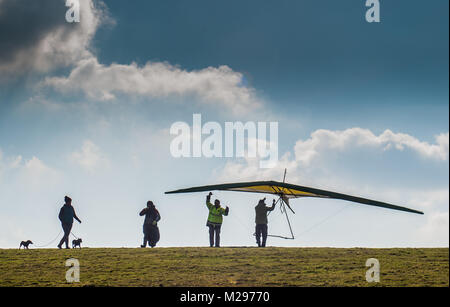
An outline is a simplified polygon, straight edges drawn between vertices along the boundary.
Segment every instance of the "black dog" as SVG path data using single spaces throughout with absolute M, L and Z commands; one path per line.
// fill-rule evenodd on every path
M 81 248 L 81 244 L 82 240 L 80 237 L 79 239 L 75 240 L 72 241 L 72 248 L 76 248 L 74 247 L 79 246 L 79 248 Z
M 24 249 L 26 249 L 24 248 L 28 249 L 28 247 L 31 243 L 32 244 L 34 243 L 30 240 L 26 240 L 28 241 L 23 241 L 20 243 L 19 250 L 23 245 Z

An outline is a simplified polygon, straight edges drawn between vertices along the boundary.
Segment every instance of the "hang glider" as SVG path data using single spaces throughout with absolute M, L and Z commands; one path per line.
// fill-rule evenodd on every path
M 336 199 L 348 201 L 361 204 L 418 214 L 423 214 L 423 212 L 417 210 L 369 199 L 340 193 L 324 190 L 302 186 L 285 183 L 286 171 L 285 172 L 283 182 L 271 181 L 261 181 L 234 183 L 211 185 L 201 186 L 165 192 L 165 194 L 187 193 L 212 191 L 216 190 L 223 191 L 233 191 L 257 193 L 278 195 L 279 197 L 276 203 L 280 203 L 281 212 L 285 214 L 287 222 L 289 226 L 291 237 L 275 235 L 269 235 L 269 236 L 287 239 L 294 239 L 294 236 L 286 207 L 295 214 L 295 213 L 289 204 L 289 199 L 294 198 L 312 197 L 317 198 Z
M 254 182 L 248 182 L 210 185 L 188 188 L 165 192 L 165 194 L 200 192 L 219 190 L 224 191 L 234 191 L 260 193 L 277 195 L 284 198 L 285 202 L 291 198 L 311 197 L 320 198 L 337 199 L 344 200 L 367 205 L 402 211 L 419 214 L 423 214 L 423 212 L 405 207 L 395 205 L 387 203 L 369 199 L 323 190 L 308 187 L 273 181 L 256 181 Z

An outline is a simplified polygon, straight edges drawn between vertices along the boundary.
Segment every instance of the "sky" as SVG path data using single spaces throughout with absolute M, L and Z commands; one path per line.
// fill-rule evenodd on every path
M 136 247 L 141 244 L 143 218 L 137 214 L 152 199 L 161 213 L 159 246 L 208 246 L 206 193 L 166 195 L 166 191 L 200 185 L 257 180 L 282 180 L 285 167 L 287 182 L 370 198 L 424 211 L 422 216 L 335 200 L 299 199 L 290 201 L 296 213 L 290 217 L 296 240 L 269 239 L 268 246 L 387 247 L 449 247 L 449 179 L 448 0 L 422 1 L 380 0 L 380 23 L 367 23 L 365 1 L 302 0 L 298 1 L 158 1 L 80 0 L 80 22 L 68 23 L 65 18 L 68 8 L 63 0 L 0 0 L 0 248 L 16 248 L 20 241 L 30 239 L 38 246 L 56 247 L 60 226 L 57 216 L 65 195 L 69 195 L 82 224 L 75 222 L 73 232 L 89 247 Z M 174 157 L 169 149 L 175 137 L 170 132 L 171 125 L 181 121 L 193 126 L 193 114 L 202 114 L 202 123 L 215 122 L 222 128 L 226 122 L 278 122 L 278 162 L 270 168 L 261 168 L 258 157 Z M 222 226 L 222 246 L 254 246 L 254 207 L 262 195 L 221 191 L 213 194 L 231 209 Z M 278 207 L 269 217 L 269 233 L 288 235 L 289 229 Z M 268 205 L 273 198 L 267 194 Z

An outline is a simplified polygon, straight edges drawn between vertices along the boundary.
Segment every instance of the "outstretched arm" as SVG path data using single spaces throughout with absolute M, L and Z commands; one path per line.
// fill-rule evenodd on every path
M 267 211 L 273 211 L 275 207 L 276 203 L 274 198 L 273 201 L 272 206 L 267 208 Z
M 210 192 L 206 197 L 206 205 L 209 210 L 212 206 L 213 206 L 210 201 L 212 194 L 212 192 Z

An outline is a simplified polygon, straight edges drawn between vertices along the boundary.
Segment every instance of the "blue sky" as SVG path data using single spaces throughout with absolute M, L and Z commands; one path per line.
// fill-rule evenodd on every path
M 214 183 L 266 179 L 280 180 L 286 166 L 290 183 L 319 187 L 416 208 L 425 212 L 423 217 L 334 201 L 314 200 L 295 200 L 294 232 L 300 234 L 319 224 L 294 241 L 269 241 L 275 246 L 448 246 L 448 168 L 448 1 L 381 1 L 381 23 L 366 23 L 364 1 L 143 1 L 99 1 L 81 0 L 81 23 L 66 24 L 64 0 L 40 0 L 32 5 L 26 1 L 0 0 L 0 199 L 0 247 L 16 247 L 17 242 L 29 238 L 41 245 L 53 239 L 60 230 L 56 214 L 65 195 L 70 195 L 83 223 L 73 229 L 90 246 L 136 246 L 140 243 L 142 219 L 137 215 L 148 199 L 154 200 L 161 213 L 161 246 L 207 246 L 206 211 L 203 194 L 169 196 L 162 193 L 172 189 Z M 173 158 L 170 154 L 170 126 L 177 121 L 192 123 L 193 113 L 201 113 L 204 121 L 277 121 L 279 125 L 279 164 L 271 169 L 259 169 L 252 159 L 214 158 Z M 259 196 L 221 192 L 216 196 L 230 206 L 232 214 L 226 218 L 222 234 L 224 245 L 252 245 L 253 209 Z M 269 220 L 272 232 L 287 232 L 280 213 L 276 212 Z M 346 207 L 344 211 L 322 223 L 327 217 Z

